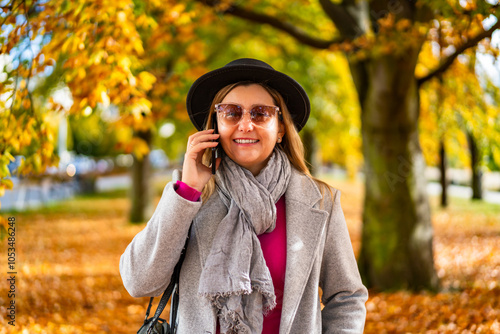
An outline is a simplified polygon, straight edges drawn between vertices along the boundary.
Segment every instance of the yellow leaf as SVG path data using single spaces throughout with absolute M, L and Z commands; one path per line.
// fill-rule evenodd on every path
M 2 179 L 1 182 L 5 187 L 7 189 L 13 189 L 13 183 L 11 179 Z
M 15 159 L 11 154 L 10 152 L 6 151 L 5 153 L 4 151 L 4 156 L 6 157 L 11 161 L 15 161 Z
M 133 154 L 140 160 L 142 160 L 143 156 L 149 152 L 149 148 L 146 142 L 143 140 L 139 138 L 133 138 L 132 142 L 133 146 Z
M 77 78 L 80 79 L 84 79 L 86 75 L 86 72 L 84 68 L 82 67 L 81 66 L 78 70 Z
M 142 71 L 144 72 L 140 72 L 138 76 L 140 81 L 141 87 L 143 89 L 146 91 L 148 91 L 152 89 L 153 85 L 156 81 L 156 77 L 152 74 L 146 71 Z
M 87 107 L 88 100 L 87 98 L 83 98 L 79 103 L 80 108 L 83 109 L 86 105 Z
M 31 105 L 31 103 L 29 99 L 25 99 L 22 101 L 22 105 L 24 109 L 29 109 Z
M 133 45 L 135 50 L 138 54 L 142 54 L 144 51 L 144 49 L 141 41 L 138 37 L 134 42 Z

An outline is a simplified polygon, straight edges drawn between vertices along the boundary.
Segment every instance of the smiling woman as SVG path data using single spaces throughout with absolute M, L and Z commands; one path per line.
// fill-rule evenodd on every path
M 217 117 L 220 143 L 224 151 L 228 157 L 241 166 L 251 171 L 255 177 L 267 163 L 277 142 L 281 141 L 284 134 L 284 125 L 277 118 L 276 109 L 272 108 L 274 113 L 261 116 L 264 120 L 260 122 L 255 121 L 255 117 L 250 113 L 245 113 L 241 114 L 238 121 L 228 121 L 228 116 L 235 118 L 234 113 L 230 114 L 221 108 L 224 104 L 232 103 L 237 106 L 241 106 L 253 112 L 256 106 L 274 106 L 274 100 L 264 87 L 257 84 L 250 84 L 235 86 L 223 99 L 217 110 Z
M 179 316 L 178 333 L 213 333 L 363 333 L 366 312 L 367 291 L 361 282 L 340 202 L 340 192 L 312 177 L 305 163 L 303 146 L 298 133 L 306 123 L 310 112 L 309 100 L 304 90 L 296 81 L 265 63 L 254 59 L 238 59 L 201 77 L 193 84 L 187 97 L 188 113 L 198 132 L 189 137 L 181 179 L 167 184 L 154 214 L 143 231 L 136 235 L 121 257 L 120 270 L 125 287 L 134 296 L 155 296 L 164 291 L 169 282 L 188 234 L 189 240 L 179 280 Z M 218 146 L 222 154 L 212 162 L 212 150 Z M 217 172 L 211 172 L 214 163 Z M 320 298 L 318 286 L 323 292 Z

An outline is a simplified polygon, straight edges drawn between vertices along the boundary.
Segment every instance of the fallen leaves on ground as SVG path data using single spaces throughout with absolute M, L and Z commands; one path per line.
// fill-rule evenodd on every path
M 16 314 L 16 327 L 8 326 L 6 315 L 8 283 L 5 279 L 0 280 L 0 333 L 135 333 L 141 325 L 149 298 L 132 298 L 123 287 L 118 268 L 119 258 L 130 241 L 145 225 L 130 225 L 126 220 L 129 203 L 124 197 L 97 197 L 67 201 L 62 205 L 32 213 L 15 213 L 17 227 L 16 244 L 17 249 Z M 444 289 L 437 294 L 400 291 L 392 293 L 378 293 L 371 291 L 367 306 L 366 333 L 500 333 L 500 207 L 489 206 L 474 208 L 474 204 L 464 200 L 454 205 L 454 200 L 447 210 L 433 209 L 435 262 Z M 359 249 L 359 237 L 361 229 L 362 190 L 361 184 L 335 181 L 335 185 L 342 190 L 342 204 L 356 253 Z M 1 254 L 6 254 L 6 239 L 0 247 Z

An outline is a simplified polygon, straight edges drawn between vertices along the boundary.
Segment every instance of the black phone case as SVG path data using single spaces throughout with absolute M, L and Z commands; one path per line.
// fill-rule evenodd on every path
M 218 146 L 212 148 L 211 162 L 212 174 L 215 174 L 216 172 L 216 157 L 217 159 L 220 155 L 219 145 L 216 145 Z M 212 120 L 212 125 L 214 130 L 214 134 L 218 134 L 217 122 L 216 119 L 215 114 Z

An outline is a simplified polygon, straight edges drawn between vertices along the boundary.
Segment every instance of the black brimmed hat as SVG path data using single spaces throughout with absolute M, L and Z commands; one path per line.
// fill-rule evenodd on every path
M 310 104 L 309 99 L 305 91 L 300 84 L 289 76 L 275 70 L 268 64 L 259 60 L 248 58 L 241 58 L 233 61 L 221 68 L 212 71 L 205 74 L 196 80 L 191 87 L 188 93 L 186 103 L 189 116 L 195 127 L 199 130 L 203 130 L 204 128 L 211 104 L 218 91 L 229 84 L 245 81 L 250 81 L 258 83 L 262 83 L 278 91 L 282 96 L 293 119 L 297 131 L 301 130 L 307 122 L 310 112 Z

